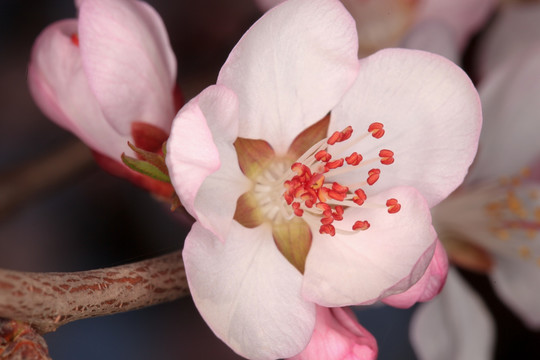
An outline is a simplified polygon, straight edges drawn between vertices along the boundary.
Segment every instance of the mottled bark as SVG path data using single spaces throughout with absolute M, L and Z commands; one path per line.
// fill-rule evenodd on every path
M 49 356 L 47 345 L 44 340 L 33 328 L 26 324 L 12 320 L 0 319 L 0 360 L 52 360 Z
M 177 299 L 189 293 L 180 251 L 164 256 L 136 263 L 103 269 L 70 273 L 34 273 L 0 270 L 0 317 L 17 320 L 30 324 L 41 333 L 51 332 L 64 324 L 75 320 L 123 312 Z

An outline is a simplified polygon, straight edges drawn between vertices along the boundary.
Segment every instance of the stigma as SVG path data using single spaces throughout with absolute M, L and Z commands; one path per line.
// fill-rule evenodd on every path
M 385 209 L 390 214 L 394 214 L 400 211 L 401 205 L 397 199 L 393 198 L 388 199 L 385 204 L 370 203 L 367 195 L 368 189 L 377 183 L 382 175 L 385 166 L 391 166 L 395 160 L 393 151 L 389 149 L 381 149 L 376 157 L 369 159 L 364 159 L 363 155 L 357 152 L 346 152 L 349 148 L 370 136 L 376 139 L 382 138 L 385 133 L 384 124 L 377 122 L 370 124 L 366 132 L 353 138 L 353 129 L 350 125 L 341 131 L 337 131 L 314 145 L 291 166 L 285 177 L 283 184 L 285 190 L 282 195 L 292 214 L 305 220 L 311 224 L 317 223 L 320 234 L 336 235 L 336 223 L 343 220 L 346 215 L 346 209 L 352 207 L 377 207 Z M 334 176 L 353 171 L 361 175 L 363 170 L 363 174 L 359 178 L 360 182 L 352 184 L 345 184 L 332 180 Z M 354 223 L 349 230 L 337 230 L 354 232 L 368 230 L 371 225 L 368 219 L 354 219 Z

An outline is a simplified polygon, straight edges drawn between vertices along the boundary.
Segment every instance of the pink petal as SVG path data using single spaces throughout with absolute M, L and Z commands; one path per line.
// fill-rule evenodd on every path
M 409 308 L 417 302 L 424 302 L 430 300 L 440 293 L 445 283 L 448 270 L 448 260 L 447 255 L 442 245 L 438 239 L 436 247 L 430 263 L 424 274 L 419 281 L 406 291 L 402 293 L 390 296 L 383 299 L 382 302 L 395 307 L 402 308 Z
M 354 21 L 339 1 L 325 0 L 316 0 L 310 1 L 292 0 L 279 5 L 272 9 L 250 28 L 233 50 L 221 71 L 217 83 L 231 88 L 239 97 L 240 136 L 245 138 L 264 139 L 270 143 L 278 155 L 284 155 L 292 141 L 300 132 L 325 116 L 339 100 L 353 81 L 358 70 L 357 49 L 357 40 Z
M 308 343 L 315 324 L 315 306 L 303 300 L 300 294 L 302 276 L 278 251 L 273 241 L 270 228 L 265 226 L 253 229 L 246 229 L 234 221 L 225 243 L 219 241 L 213 234 L 202 227 L 199 223 L 195 223 L 187 237 L 183 253 L 183 257 L 190 289 L 193 299 L 202 316 L 217 336 L 240 355 L 250 359 L 273 359 L 293 356 L 301 351 Z
M 336 236 L 322 235 L 314 232 L 313 240 L 306 263 L 303 286 L 303 295 L 308 299 L 320 305 L 330 307 L 372 303 L 387 296 L 405 291 L 415 284 L 423 275 L 431 260 L 436 246 L 436 235 L 431 225 L 431 216 L 424 198 L 414 188 L 394 188 L 387 192 L 374 196 L 369 200 L 373 204 L 383 204 L 391 197 L 397 198 L 402 206 L 400 211 L 394 214 L 389 214 L 384 207 L 375 206 L 346 209 L 343 221 L 335 224 L 337 232 Z M 355 220 L 367 220 L 371 225 L 369 229 L 349 234 L 339 234 L 340 229 L 350 231 Z
M 486 22 L 498 4 L 497 0 L 455 0 L 451 1 L 445 0 L 424 0 L 419 3 L 417 23 L 428 21 L 436 21 L 444 24 L 450 28 L 454 34 L 457 46 L 461 50 L 463 50 L 471 36 L 479 30 Z
M 329 308 L 318 306 L 316 308 L 317 312 L 315 329 L 308 345 L 301 353 L 289 359 L 290 360 L 372 360 L 376 359 L 378 351 L 376 340 L 369 332 L 358 323 L 354 314 L 349 308 Z
M 351 124 L 358 135 L 366 134 L 370 123 L 377 122 L 384 124 L 385 134 L 380 140 L 369 136 L 350 150 L 360 152 L 365 159 L 378 158 L 380 149 L 389 149 L 395 153 L 395 162 L 389 166 L 382 166 L 380 180 L 368 189 L 372 194 L 397 186 L 412 186 L 419 190 L 427 200 L 430 207 L 441 201 L 461 183 L 476 152 L 481 124 L 481 112 L 478 94 L 466 74 L 458 67 L 443 57 L 419 51 L 402 49 L 387 49 L 361 60 L 361 70 L 355 83 L 338 106 L 333 110 L 330 132 L 343 129 Z M 344 176 L 342 183 L 358 182 L 358 173 L 353 171 Z
M 31 93 L 36 103 L 44 113 L 48 117 L 60 126 L 72 132 L 93 149 L 119 162 L 122 152 L 133 154 L 127 145 L 128 137 L 118 134 L 106 121 L 93 94 L 88 85 L 87 79 L 82 67 L 79 48 L 72 40 L 72 35 L 77 33 L 77 20 L 64 20 L 55 23 L 46 28 L 37 38 L 32 51 L 28 74 L 28 80 Z
M 486 360 L 493 359 L 495 340 L 495 325 L 488 310 L 483 303 L 481 299 L 459 275 L 456 270 L 450 269 L 446 285 L 440 295 L 430 302 L 421 305 L 413 316 L 410 331 L 411 342 L 417 355 L 420 360 L 438 359 L 443 360 Z
M 495 259 L 495 266 L 491 276 L 493 287 L 498 295 L 519 317 L 529 327 L 536 330 L 540 328 L 540 309 L 538 305 L 538 295 L 540 292 L 540 268 L 534 259 L 525 259 L 517 256 L 509 257 L 497 256 Z
M 237 101 L 235 94 L 223 86 L 210 86 L 182 108 L 175 119 L 167 145 L 166 162 L 170 173 L 171 181 L 183 205 L 205 227 L 222 239 L 225 238 L 233 218 L 238 197 L 249 189 L 250 182 L 241 172 L 233 143 L 236 139 L 238 130 Z
M 488 75 L 497 67 L 515 54 L 523 51 L 532 46 L 539 41 L 540 37 L 540 4 L 532 2 L 527 3 L 513 3 L 503 7 L 489 28 L 485 35 L 481 39 L 479 46 L 477 60 L 477 71 L 482 77 Z
M 173 91 L 176 75 L 176 65 L 163 23 L 160 18 L 151 7 L 138 1 L 120 0 L 113 1 L 103 0 L 86 0 L 80 5 L 79 18 L 79 33 L 83 65 L 87 73 L 90 85 L 98 100 L 108 121 L 120 134 L 129 134 L 131 130 L 131 123 L 135 121 L 147 122 L 168 132 L 172 120 L 174 116 Z
M 468 183 L 495 181 L 502 177 L 508 177 L 516 175 L 525 167 L 530 166 L 540 155 L 540 148 L 538 144 L 538 134 L 540 130 L 540 123 L 537 118 L 540 111 L 540 103 L 538 99 L 540 92 L 540 44 L 510 58 L 486 77 L 479 87 L 480 94 L 482 101 L 485 119 L 480 140 L 480 146 L 477 158 L 467 178 Z

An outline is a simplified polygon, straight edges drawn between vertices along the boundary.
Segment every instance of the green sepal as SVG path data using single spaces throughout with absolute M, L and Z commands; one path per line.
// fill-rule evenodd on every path
M 125 165 L 133 170 L 142 174 L 150 177 L 157 180 L 169 183 L 171 182 L 169 176 L 162 171 L 155 165 L 147 161 L 138 159 L 128 156 L 123 153 L 121 158 Z
M 141 149 L 132 144 L 128 141 L 128 146 L 143 160 L 153 165 L 159 169 L 162 173 L 168 176 L 168 169 L 165 163 L 165 160 L 163 155 L 158 154 Z

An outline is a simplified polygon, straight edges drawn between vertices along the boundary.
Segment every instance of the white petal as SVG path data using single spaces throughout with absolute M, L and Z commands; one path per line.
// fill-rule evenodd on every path
M 402 206 L 398 213 L 389 214 L 384 206 L 368 208 L 350 208 L 345 211 L 343 222 L 334 222 L 337 231 L 336 236 L 320 235 L 314 231 L 312 245 L 307 258 L 304 276 L 303 293 L 305 297 L 320 305 L 330 307 L 372 303 L 384 297 L 405 291 L 420 279 L 431 259 L 436 245 L 436 235 L 431 225 L 431 217 L 425 201 L 417 191 L 412 188 L 395 188 L 386 193 L 371 197 L 370 202 L 384 205 L 390 193 L 398 199 Z M 355 220 L 367 220 L 371 225 L 368 230 L 340 234 L 339 229 L 351 229 Z
M 458 274 L 456 270 L 450 269 L 445 287 L 438 297 L 431 301 L 420 306 L 413 315 L 410 331 L 411 342 L 419 359 L 424 360 L 489 360 L 493 358 L 495 341 L 495 324 L 489 312 L 480 298 Z
M 357 40 L 354 21 L 339 1 L 323 0 L 291 0 L 273 8 L 251 27 L 232 51 L 227 61 L 221 70 L 217 83 L 231 88 L 239 97 L 240 136 L 246 138 L 263 139 L 269 142 L 279 156 L 285 154 L 293 139 L 304 129 L 324 117 L 341 98 L 354 79 L 358 70 L 357 49 Z
M 174 116 L 173 89 L 176 78 L 176 65 L 162 20 L 149 5 L 136 1 L 118 0 L 114 1 L 104 0 L 93 0 L 80 3 L 79 20 L 79 31 L 82 60 L 91 87 L 108 121 L 120 134 L 129 134 L 131 130 L 131 122 L 138 121 L 149 123 L 158 127 L 167 132 Z
M 72 132 L 93 149 L 119 162 L 122 153 L 133 154 L 127 145 L 129 137 L 119 134 L 105 119 L 97 101 L 88 84 L 87 78 L 82 66 L 79 47 L 71 41 L 71 36 L 77 33 L 77 21 L 71 19 L 57 22 L 46 28 L 37 39 L 33 48 L 28 73 L 29 88 L 36 103 L 49 118 L 59 125 Z
M 237 137 L 238 125 L 236 95 L 223 86 L 210 86 L 181 109 L 174 121 L 169 140 L 166 160 L 170 173 L 172 183 L 184 206 L 204 226 L 222 239 L 226 236 L 234 214 L 238 197 L 249 189 L 250 182 L 241 172 L 233 143 Z
M 308 344 L 315 325 L 315 305 L 302 300 L 300 293 L 302 276 L 279 252 L 273 241 L 270 228 L 264 226 L 253 229 L 246 229 L 234 221 L 229 236 L 224 243 L 219 240 L 196 222 L 186 240 L 183 254 L 190 290 L 196 305 L 202 316 L 217 336 L 239 354 L 250 359 L 273 359 L 293 356 L 298 353 Z
M 522 320 L 527 325 L 531 328 L 536 330 L 540 328 L 540 307 L 539 303 L 540 285 L 540 263 L 534 259 L 525 259 L 517 257 L 505 257 L 499 256 L 495 258 L 495 267 L 491 276 L 493 287 L 499 296 Z
M 441 201 L 461 183 L 475 155 L 481 124 L 481 109 L 477 92 L 468 77 L 459 67 L 442 57 L 420 51 L 401 49 L 387 49 L 361 60 L 361 69 L 356 82 L 332 113 L 330 131 L 341 130 L 350 124 L 358 135 L 366 134 L 370 123 L 377 122 L 383 123 L 386 133 L 381 139 L 369 137 L 357 143 L 353 149 L 362 154 L 366 160 L 379 157 L 380 149 L 389 149 L 395 153 L 395 162 L 389 166 L 378 164 L 371 165 L 381 169 L 380 180 L 368 189 L 372 194 L 396 186 L 413 186 L 422 193 L 431 207 Z M 346 174 L 349 183 L 358 181 L 356 171 Z
M 489 74 L 479 86 L 479 91 L 483 106 L 484 120 L 478 155 L 467 179 L 468 183 L 484 181 L 493 181 L 503 176 L 513 176 L 540 157 L 540 147 L 538 143 L 538 135 L 540 131 L 540 122 L 537 117 L 540 112 L 540 103 L 538 99 L 540 95 L 540 43 L 526 51 L 517 53 L 506 62 Z

